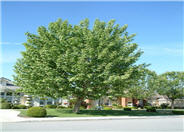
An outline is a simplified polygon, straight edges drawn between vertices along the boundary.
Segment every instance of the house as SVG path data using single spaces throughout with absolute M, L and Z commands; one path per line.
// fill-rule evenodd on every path
M 2 77 L 0 79 L 0 97 L 5 99 L 9 102 L 13 104 L 22 104 L 28 106 L 30 105 L 35 106 L 43 106 L 49 104 L 55 105 L 56 104 L 60 104 L 64 106 L 68 106 L 69 104 L 69 100 L 60 98 L 56 99 L 55 99 L 48 97 L 43 98 L 39 97 L 36 97 L 31 95 L 27 95 L 23 93 L 19 92 L 17 92 L 17 89 L 19 89 L 19 87 L 14 85 L 12 81 L 6 78 Z M 86 100 L 85 102 L 90 104 L 92 104 L 88 106 L 88 108 L 95 107 L 99 106 L 104 105 L 112 106 L 113 103 L 114 102 L 107 97 L 104 97 L 97 100 Z M 134 99 L 128 98 L 119 98 L 117 103 L 118 103 L 124 107 L 127 106 L 133 106 L 139 102 L 140 104 L 140 101 Z
M 149 103 L 154 106 L 159 106 L 164 103 L 169 105 L 170 107 L 171 105 L 171 101 L 167 96 L 163 95 L 156 94 L 156 95 L 149 99 L 148 102 Z M 174 104 L 175 107 L 180 108 L 184 108 L 184 98 L 179 98 L 181 99 L 175 99 Z
M 15 91 L 20 88 L 16 86 L 12 83 L 12 81 L 3 77 L 1 78 L 0 79 L 0 97 L 6 99 L 8 102 L 13 103 L 19 103 L 21 101 L 20 98 L 21 97 L 23 96 L 23 93 L 16 93 Z
M 69 106 L 69 100 L 67 99 L 57 98 L 59 99 L 54 99 L 50 97 L 44 97 L 44 98 L 25 94 L 20 92 L 17 92 L 17 89 L 19 89 L 19 87 L 14 85 L 12 81 L 6 78 L 2 77 L 0 79 L 0 97 L 5 99 L 9 102 L 13 104 L 22 104 L 28 106 L 43 106 L 48 104 L 53 105 L 54 105 L 58 104 L 66 107 Z M 112 106 L 113 104 L 114 103 L 121 105 L 123 107 L 130 106 L 128 107 L 137 106 L 143 106 L 147 102 L 153 105 L 154 106 L 159 106 L 164 103 L 171 105 L 171 100 L 169 100 L 167 96 L 165 96 L 157 94 L 157 95 L 146 101 L 144 100 L 140 100 L 129 98 L 122 97 L 120 98 L 115 102 L 112 101 L 112 100 L 107 97 L 103 97 L 97 100 L 92 100 L 86 99 L 85 102 L 89 104 L 87 107 L 88 109 L 94 107 L 98 107 L 103 105 Z M 179 107 L 184 108 L 184 99 L 176 99 L 174 103 L 175 107 Z
M 107 97 L 103 97 L 97 100 L 90 100 L 88 99 L 84 101 L 89 104 L 87 108 L 90 109 L 90 108 L 104 105 L 108 106 L 112 106 L 113 104 L 117 104 L 123 107 L 129 107 L 138 106 L 142 106 L 147 102 L 144 100 L 139 100 L 130 98 L 122 97 L 118 98 L 117 101 L 113 101 L 111 100 Z
M 6 78 L 2 77 L 0 79 L 0 97 L 5 99 L 9 102 L 13 104 L 22 104 L 27 106 L 31 105 L 32 106 L 43 106 L 48 104 L 52 104 L 52 105 L 56 104 L 60 104 L 67 107 L 69 104 L 68 100 L 67 99 L 57 98 L 59 99 L 54 99 L 50 97 L 45 97 L 45 98 L 33 96 L 31 95 L 27 95 L 23 93 L 19 92 L 17 92 L 17 89 L 19 89 L 19 87 L 14 85 L 12 81 Z

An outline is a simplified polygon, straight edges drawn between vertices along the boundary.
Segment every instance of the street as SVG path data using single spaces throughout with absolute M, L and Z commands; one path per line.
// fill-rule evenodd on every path
M 104 132 L 102 131 L 115 132 L 113 131 L 120 132 L 124 131 L 131 132 L 154 132 L 152 131 L 161 132 L 165 131 L 176 132 L 183 132 L 184 130 L 184 125 L 183 118 L 171 117 L 163 117 L 159 118 L 156 118 L 152 119 L 146 118 L 148 119 L 131 119 L 111 120 L 101 120 L 73 121 L 47 121 L 27 122 L 6 123 L 1 123 L 1 131 L 4 132 L 48 132 L 46 131 L 53 132 L 58 132 L 62 131 L 63 132 L 67 131 L 74 132 L 86 132 L 90 131 L 99 132 L 97 131 Z

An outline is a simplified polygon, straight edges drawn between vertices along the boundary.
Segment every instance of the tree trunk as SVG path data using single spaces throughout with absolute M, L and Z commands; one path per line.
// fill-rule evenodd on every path
M 77 102 L 75 104 L 73 111 L 75 113 L 79 113 L 81 104 L 83 100 L 82 98 L 77 98 Z
M 174 109 L 174 99 L 171 99 L 171 108 Z

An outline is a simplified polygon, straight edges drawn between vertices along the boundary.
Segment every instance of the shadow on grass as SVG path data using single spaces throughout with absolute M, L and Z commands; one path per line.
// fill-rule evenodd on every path
M 170 111 L 164 111 L 150 112 L 146 112 L 146 110 L 134 110 L 130 111 L 116 110 L 80 110 L 80 113 L 76 114 L 71 110 L 64 110 L 60 109 L 55 111 L 57 112 L 54 115 L 57 116 L 57 113 L 60 114 L 62 113 L 64 115 L 71 115 L 69 114 L 76 116 L 160 116 L 171 115 L 175 115 Z
M 172 113 L 172 110 L 157 110 L 157 112 L 148 112 L 145 110 L 134 110 L 130 111 L 118 110 L 80 110 L 80 112 L 79 114 L 73 113 L 72 109 L 47 109 L 47 116 L 45 116 L 49 118 L 56 117 L 88 117 L 111 116 L 169 116 L 167 115 L 172 116 L 176 115 Z M 26 110 L 21 110 L 21 113 L 18 115 L 22 117 L 27 117 L 26 114 Z
M 99 111 L 87 110 L 81 110 L 81 114 L 93 115 L 108 116 L 150 116 L 163 115 L 167 115 L 172 113 L 167 113 L 151 112 L 147 112 L 144 110 L 135 110 L 131 111 L 115 110 L 103 110 Z

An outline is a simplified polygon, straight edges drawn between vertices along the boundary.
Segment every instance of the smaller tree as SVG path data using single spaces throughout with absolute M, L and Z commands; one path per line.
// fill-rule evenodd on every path
M 174 100 L 178 98 L 180 98 L 184 96 L 184 72 L 176 72 L 172 71 L 174 72 L 167 72 L 163 74 L 160 75 L 157 80 L 158 80 L 157 82 L 158 90 L 157 90 L 159 94 L 164 95 L 166 95 L 171 101 L 171 106 L 173 110 L 174 108 Z
M 136 99 L 147 99 L 151 97 L 155 94 L 156 88 L 154 84 L 157 76 L 155 72 L 149 70 L 144 68 L 143 68 L 139 70 L 139 74 L 137 74 L 137 80 L 133 80 L 135 81 L 130 85 L 130 88 L 127 93 L 126 96 Z

